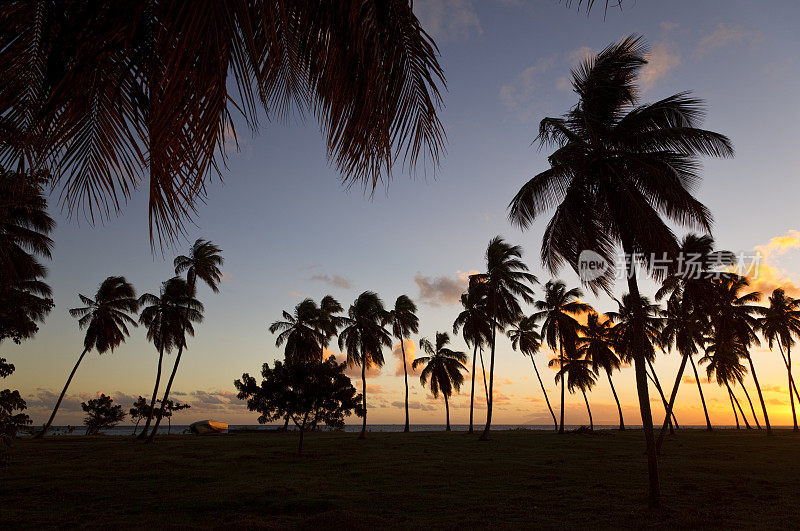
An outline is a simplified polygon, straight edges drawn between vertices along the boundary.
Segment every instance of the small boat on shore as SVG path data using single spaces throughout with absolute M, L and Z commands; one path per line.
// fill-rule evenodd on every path
M 190 433 L 199 434 L 221 433 L 228 430 L 228 424 L 225 422 L 213 420 L 202 420 L 194 423 L 189 426 Z

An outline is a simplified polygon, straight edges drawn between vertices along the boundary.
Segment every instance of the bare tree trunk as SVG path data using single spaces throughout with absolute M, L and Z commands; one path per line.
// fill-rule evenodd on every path
M 148 434 L 148 430 L 150 426 L 155 408 L 155 404 L 159 387 L 163 360 L 163 344 L 159 351 L 159 355 L 156 379 L 147 419 L 143 430 L 138 437 L 140 439 L 145 439 Z
M 744 423 L 745 423 L 746 429 L 752 429 L 751 425 L 750 425 L 738 400 L 729 384 L 726 381 L 726 386 L 728 386 L 728 389 L 740 413 Z
M 61 393 L 48 420 L 43 427 L 42 431 L 37 434 L 35 438 L 42 438 L 50 428 L 67 390 L 82 360 L 89 349 L 85 348 L 82 352 L 73 368 Z
M 795 383 L 792 376 L 790 380 L 791 386 L 794 391 L 794 396 L 798 398 L 799 401 L 800 399 L 800 394 L 799 394 Z M 784 353 L 783 352 L 780 342 L 778 342 L 780 352 L 783 360 L 786 367 L 789 368 L 788 362 Z
M 787 362 L 786 362 L 788 374 L 788 378 L 790 387 L 789 391 L 793 422 L 793 431 L 798 432 L 798 425 L 795 407 L 793 391 L 793 382 L 791 366 L 791 345 L 787 343 L 786 347 L 787 353 Z M 800 400 L 800 397 L 797 398 Z
M 564 433 L 565 413 L 565 380 L 563 367 L 564 365 L 563 342 L 563 335 L 559 332 L 559 343 L 560 377 L 561 394 L 560 415 L 560 422 L 558 431 L 559 435 Z
M 473 349 L 472 372 L 471 384 L 470 405 L 469 428 L 468 433 L 472 434 L 474 432 L 473 425 L 474 399 L 475 375 L 476 366 L 477 348 L 477 341 L 476 341 Z
M 700 380 L 697 369 L 692 357 L 689 355 L 690 362 L 692 366 L 701 400 L 707 425 L 707 431 L 713 431 L 703 394 Z
M 358 438 L 361 439 L 365 439 L 366 435 L 367 415 L 366 383 L 366 354 L 363 342 L 363 340 L 361 345 L 362 353 L 362 375 L 362 402 L 364 411 L 364 415 L 362 425 L 362 429 Z
M 491 426 L 493 399 L 493 377 L 495 357 L 496 335 L 496 291 L 493 292 L 491 317 L 492 331 L 489 384 L 487 410 L 487 420 L 485 428 L 479 440 L 488 440 L 488 437 Z
M 740 424 L 738 419 L 738 415 L 733 401 L 733 395 L 731 390 L 729 386 L 728 387 L 729 397 L 734 414 L 736 423 L 736 430 L 740 429 Z
M 678 389 L 686 364 L 688 355 L 683 355 L 670 398 L 664 421 L 658 437 L 656 445 L 657 450 L 659 452 L 664 439 L 676 397 Z
M 652 364 L 648 358 L 647 363 L 650 370 L 650 376 L 662 400 L 662 403 L 666 413 L 668 409 L 668 403 L 664 394 L 659 380 Z M 671 421 L 674 425 L 675 429 L 679 429 L 679 425 L 673 411 L 671 414 Z
M 610 386 L 617 405 L 620 421 L 619 431 L 624 431 L 625 427 L 620 402 L 617 395 L 613 382 L 611 378 L 611 373 L 607 371 L 607 375 Z
M 446 393 L 443 393 L 446 407 L 446 431 L 451 431 L 450 424 L 449 406 L 448 397 Z
M 772 435 L 772 430 L 767 411 L 761 388 L 758 380 L 754 364 L 750 355 L 748 354 L 748 359 L 750 366 L 753 379 L 756 386 L 757 391 L 762 408 L 767 432 L 768 435 Z M 792 383 L 793 386 L 793 380 Z
M 410 432 L 409 417 L 409 395 L 408 380 L 406 362 L 404 347 L 404 340 L 401 336 L 400 341 L 401 347 L 403 368 L 404 372 L 405 392 L 405 423 L 404 432 Z
M 582 393 L 585 400 L 586 405 L 589 418 L 590 422 L 590 430 L 594 431 L 593 430 L 593 420 L 592 415 L 587 396 L 584 390 L 582 388 Z
M 162 399 L 160 411 L 156 419 L 156 422 L 151 432 L 148 437 L 147 442 L 152 443 L 157 433 L 161 421 L 164 415 L 166 405 L 174 378 L 178 368 L 182 354 L 183 346 L 179 347 L 175 362 L 165 391 L 164 398 Z
M 539 382 L 549 410 L 554 422 L 555 430 L 558 431 L 559 425 L 551 405 L 547 394 L 534 359 L 532 353 L 530 356 L 537 378 Z
M 753 415 L 758 430 L 762 429 L 756 414 L 755 409 L 747 391 L 742 377 L 739 381 L 745 394 Z
M 485 391 L 485 397 L 487 405 L 489 401 L 489 393 L 488 386 L 486 378 L 486 374 L 483 356 L 482 355 L 482 346 L 479 350 L 479 355 L 481 363 L 483 380 Z

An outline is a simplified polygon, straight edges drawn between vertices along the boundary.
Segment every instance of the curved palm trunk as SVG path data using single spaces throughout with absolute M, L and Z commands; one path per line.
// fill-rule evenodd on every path
M 495 356 L 496 334 L 496 293 L 495 291 L 492 301 L 492 310 L 491 314 L 492 332 L 491 346 L 490 367 L 489 383 L 487 407 L 487 419 L 485 428 L 479 440 L 488 440 L 488 437 L 491 425 L 493 402 L 493 376 Z
M 650 360 L 648 358 L 647 363 L 650 370 L 650 376 L 661 398 L 665 413 L 669 410 L 669 404 L 663 392 L 663 388 L 661 387 L 660 382 Z M 675 429 L 679 429 L 679 426 L 673 410 L 673 412 L 670 412 L 670 421 Z M 672 435 L 673 431 L 672 426 L 670 426 L 670 432 Z
M 405 423 L 404 432 L 410 432 L 409 419 L 409 395 L 408 380 L 406 362 L 404 347 L 404 340 L 401 336 L 400 340 L 404 373 L 405 391 Z
M 50 428 L 67 390 L 82 360 L 89 349 L 85 348 L 74 366 L 61 393 L 48 420 L 43 427 L 42 431 L 37 434 L 35 438 L 42 438 Z
M 593 420 L 592 415 L 587 396 L 584 390 L 582 388 L 582 393 L 585 400 L 586 405 L 589 418 L 590 422 L 590 430 L 594 431 L 593 430 Z
M 635 342 L 634 363 L 638 396 L 643 429 L 645 435 L 649 482 L 649 506 L 654 507 L 660 506 L 660 488 L 658 474 L 658 465 L 648 387 L 645 361 L 642 346 L 644 339 L 643 317 L 641 313 L 641 300 L 637 282 L 636 281 L 632 250 L 626 245 L 623 251 L 627 254 L 626 268 L 629 291 L 637 308 L 638 319 L 636 319 Z
M 757 429 L 762 429 L 756 414 L 752 401 L 746 388 L 742 377 L 739 381 L 745 394 L 753 415 Z
M 729 384 L 726 381 L 726 385 L 733 400 L 738 408 L 739 412 L 746 427 L 746 429 L 752 429 L 752 428 L 744 413 L 744 412 L 737 398 L 733 392 Z
M 161 420 L 163 419 L 166 405 L 174 378 L 178 368 L 182 354 L 183 347 L 181 346 L 178 351 L 174 365 L 169 379 L 167 385 L 158 416 L 156 418 L 156 422 L 150 434 L 147 439 L 147 443 L 152 443 L 157 433 Z
M 706 404 L 702 390 L 701 384 L 697 369 L 692 357 L 689 355 L 689 359 L 692 366 L 699 392 L 707 425 L 707 431 L 713 431 L 713 430 L 708 413 Z
M 796 433 L 798 430 L 798 425 L 795 407 L 793 391 L 793 382 L 791 366 L 791 345 L 787 343 L 786 347 L 787 353 L 787 359 L 786 363 L 787 367 L 789 384 L 790 388 L 789 389 L 791 408 L 792 412 L 793 424 L 793 429 Z M 800 397 L 797 398 L 800 400 Z
M 559 425 L 551 405 L 537 367 L 535 363 L 533 355 L 529 355 L 538 380 L 542 389 L 545 400 L 554 422 L 554 426 L 556 431 L 558 431 Z
M 159 350 L 159 355 L 156 379 L 147 419 L 142 431 L 137 438 L 144 439 L 148 436 L 148 430 L 152 421 L 160 380 L 162 370 L 163 356 L 163 345 Z
M 740 424 L 738 419 L 738 415 L 733 401 L 733 396 L 730 387 L 728 387 L 729 397 L 734 414 L 736 423 L 736 430 L 740 429 Z
M 474 433 L 473 424 L 474 402 L 475 375 L 476 366 L 477 348 L 477 342 L 476 342 L 473 349 L 472 372 L 471 384 L 470 405 L 469 428 L 468 433 Z
M 485 391 L 485 397 L 487 405 L 489 401 L 489 395 L 488 386 L 486 378 L 486 374 L 483 356 L 482 355 L 482 347 L 479 351 L 479 355 L 481 363 L 483 380 Z
M 686 364 L 688 355 L 683 355 L 682 359 L 670 397 L 668 408 L 666 412 L 664 421 L 657 440 L 656 446 L 659 452 L 665 436 L 669 421 L 677 394 L 678 389 Z
M 561 393 L 560 416 L 560 422 L 558 431 L 559 435 L 564 433 L 565 405 L 565 389 L 564 372 L 563 368 L 564 364 L 563 345 L 563 337 L 559 332 L 559 348 L 560 370 L 561 375 L 560 380 Z
M 446 393 L 443 393 L 446 407 L 446 431 L 451 431 L 450 424 L 449 406 L 448 397 Z
M 611 378 L 611 373 L 607 371 L 607 377 L 615 400 L 618 410 L 620 422 L 619 430 L 624 432 L 625 428 L 620 402 L 617 395 L 613 382 Z
M 799 394 L 794 380 L 793 377 L 790 380 L 791 386 L 794 392 L 794 396 L 800 399 L 800 394 Z M 788 362 L 784 353 L 783 352 L 780 342 L 778 342 L 780 352 L 785 365 L 788 369 L 789 367 Z
M 366 435 L 367 415 L 366 383 L 366 353 L 362 342 L 362 368 L 362 375 L 361 373 L 362 381 L 362 402 L 364 411 L 364 415 L 362 425 L 362 429 L 358 438 L 361 439 L 365 439 Z

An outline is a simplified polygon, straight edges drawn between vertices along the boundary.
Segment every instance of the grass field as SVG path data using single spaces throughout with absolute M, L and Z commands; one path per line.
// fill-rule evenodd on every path
M 63 437 L 15 442 L 12 462 L 0 482 L 0 528 L 53 526 L 216 525 L 283 527 L 391 526 L 396 527 L 532 526 L 561 527 L 586 526 L 743 526 L 794 527 L 800 517 L 800 437 L 784 430 L 769 438 L 763 432 L 682 430 L 666 441 L 660 461 L 664 508 L 650 512 L 646 507 L 646 474 L 641 430 L 622 432 L 605 431 L 589 434 L 522 431 L 496 432 L 487 443 L 461 432 L 370 433 L 364 442 L 351 433 L 320 433 L 307 435 L 303 457 L 296 456 L 296 433 L 234 434 L 208 437 L 180 436 L 163 437 L 150 447 L 124 437 Z

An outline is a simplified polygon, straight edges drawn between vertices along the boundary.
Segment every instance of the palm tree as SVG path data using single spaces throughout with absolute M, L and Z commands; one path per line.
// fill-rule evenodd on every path
M 146 442 L 152 443 L 157 433 L 161 421 L 164 416 L 166 406 L 169 402 L 169 395 L 183 352 L 186 348 L 186 334 L 194 336 L 194 329 L 192 323 L 202 322 L 204 308 L 202 303 L 194 297 L 194 288 L 181 278 L 177 276 L 176 287 L 176 299 L 172 302 L 178 306 L 173 316 L 175 320 L 172 326 L 179 331 L 176 337 L 177 353 L 173 368 L 164 393 L 159 413 L 156 417 L 156 422 Z
M 463 365 L 468 359 L 466 353 L 459 351 L 454 351 L 446 347 L 449 342 L 449 335 L 445 332 L 437 332 L 435 338 L 435 345 L 425 338 L 419 340 L 420 349 L 429 355 L 416 358 L 412 364 L 412 368 L 425 365 L 420 375 L 420 382 L 424 387 L 430 380 L 430 388 L 434 398 L 438 398 L 440 390 L 444 398 L 446 409 L 446 431 L 450 431 L 449 398 L 454 391 L 459 391 L 464 379 L 461 370 L 468 371 L 467 367 Z
M 537 324 L 534 316 L 527 317 L 522 316 L 506 333 L 512 343 L 512 349 L 517 350 L 518 346 L 522 354 L 530 357 L 532 363 L 548 407 L 554 422 L 554 427 L 557 432 L 559 425 L 551 405 L 534 359 L 534 354 L 538 353 L 541 346 L 541 337 L 537 329 Z
M 542 119 L 538 138 L 542 145 L 554 145 L 558 148 L 548 159 L 550 168 L 536 175 L 522 187 L 510 204 L 510 219 L 525 229 L 549 208 L 556 207 L 556 213 L 545 230 L 541 256 L 553 273 L 565 262 L 577 272 L 583 251 L 596 252 L 609 266 L 599 278 L 587 280 L 594 289 L 610 289 L 615 276 L 614 255 L 620 246 L 627 257 L 625 264 L 628 291 L 639 300 L 636 262 L 652 272 L 649 256 L 673 252 L 677 246 L 675 236 L 663 216 L 679 225 L 694 225 L 708 230 L 711 222 L 709 211 L 691 195 L 691 186 L 700 180 L 697 155 L 732 156 L 733 150 L 727 137 L 697 128 L 703 116 L 701 101 L 683 92 L 646 105 L 638 105 L 637 75 L 646 62 L 647 48 L 639 37 L 630 36 L 586 59 L 572 72 L 574 90 L 579 96 L 579 102 L 563 117 Z M 646 362 L 641 350 L 646 349 L 643 315 L 639 314 L 635 324 L 636 332 L 632 352 L 647 450 L 650 505 L 657 506 L 660 500 L 657 459 L 647 384 Z
M 559 369 L 554 380 L 558 382 L 561 378 L 562 386 L 565 373 L 567 377 L 567 387 L 572 395 L 576 388 L 581 390 L 586 405 L 590 423 L 590 430 L 593 430 L 593 420 L 586 392 L 592 388 L 596 382 L 596 377 L 591 368 L 591 361 L 583 358 L 575 357 L 567 357 L 563 359 L 552 358 L 549 363 L 550 367 Z
M 491 426 L 492 413 L 493 381 L 495 357 L 496 335 L 498 327 L 503 327 L 512 322 L 521 314 L 518 298 L 527 303 L 533 303 L 533 292 L 530 285 L 537 282 L 536 277 L 528 272 L 528 268 L 522 261 L 522 247 L 508 244 L 499 235 L 490 241 L 486 251 L 486 273 L 471 275 L 470 283 L 485 284 L 488 305 L 490 309 L 491 337 L 490 341 L 491 347 L 489 386 L 487 405 L 487 422 L 480 439 L 487 440 Z
M 471 378 L 470 407 L 470 419 L 468 433 L 473 433 L 473 420 L 475 388 L 476 362 L 477 351 L 489 342 L 491 338 L 491 324 L 486 309 L 485 284 L 471 282 L 467 292 L 461 295 L 462 310 L 454 321 L 453 328 L 454 336 L 462 330 L 462 336 L 467 344 L 473 346 L 473 352 Z M 483 375 L 487 401 L 488 405 L 488 389 L 485 382 L 485 369 Z M 483 368 L 483 359 L 481 353 L 481 364 Z
M 791 372 L 791 347 L 794 343 L 794 336 L 800 336 L 800 300 L 787 296 L 783 288 L 776 288 L 769 297 L 769 307 L 761 311 L 762 315 L 759 324 L 759 328 L 762 334 L 767 341 L 770 349 L 777 343 L 788 373 L 790 401 L 794 426 L 794 431 L 798 431 L 798 425 L 795 407 L 795 399 L 800 400 L 800 396 L 796 396 L 797 392 Z
M 739 361 L 745 357 L 744 352 L 745 348 L 739 341 L 736 335 L 724 321 L 720 326 L 713 326 L 711 335 L 706 339 L 705 355 L 699 361 L 708 365 L 706 369 L 709 380 L 714 375 L 719 386 L 725 386 L 728 392 L 738 429 L 739 425 L 736 409 L 738 407 L 746 427 L 751 428 L 730 384 L 741 380 L 746 372 L 746 367 Z
M 189 255 L 181 255 L 175 258 L 173 263 L 176 276 L 185 272 L 188 286 L 192 293 L 196 292 L 197 278 L 202 281 L 215 293 L 219 293 L 219 284 L 222 280 L 222 272 L 220 268 L 224 263 L 221 249 L 211 242 L 203 239 L 197 239 L 191 248 Z
M 413 301 L 406 295 L 401 295 L 396 300 L 394 309 L 389 312 L 388 318 L 388 322 L 391 326 L 394 337 L 399 339 L 401 348 L 405 388 L 405 423 L 404 432 L 409 432 L 410 428 L 409 424 L 408 387 L 408 379 L 404 343 L 405 339 L 418 332 L 419 320 L 416 314 L 417 308 Z
M 364 414 L 362 428 L 358 439 L 364 439 L 366 435 L 367 403 L 366 396 L 366 370 L 368 366 L 375 366 L 382 367 L 384 363 L 382 348 L 392 346 L 391 335 L 384 327 L 388 319 L 388 313 L 384 307 L 384 303 L 375 292 L 364 291 L 348 309 L 348 317 L 344 319 L 344 327 L 340 333 L 338 340 L 339 348 L 347 352 L 348 365 L 361 365 L 362 395 Z
M 580 327 L 581 336 L 577 340 L 577 352 L 578 356 L 591 362 L 593 372 L 598 375 L 601 368 L 605 371 L 618 409 L 620 423 L 619 430 L 625 430 L 624 422 L 621 407 L 611 376 L 612 372 L 620 369 L 620 361 L 613 349 L 613 324 L 608 318 L 601 320 L 598 312 L 590 312 L 587 317 L 587 324 Z
M 295 306 L 294 313 L 282 312 L 283 320 L 273 322 L 269 327 L 270 333 L 280 332 L 276 338 L 275 344 L 277 348 L 285 343 L 284 354 L 287 362 L 316 360 L 322 362 L 322 354 L 326 338 L 325 331 L 320 329 L 318 321 L 320 315 L 320 311 L 316 303 L 310 298 L 306 298 Z
M 153 343 L 158 353 L 158 362 L 155 383 L 148 416 L 143 429 L 139 435 L 140 439 L 146 439 L 152 420 L 159 387 L 163 363 L 164 352 L 170 353 L 174 348 L 179 348 L 184 334 L 181 304 L 186 303 L 188 286 L 185 280 L 180 277 L 174 277 L 162 283 L 158 295 L 147 293 L 140 297 L 138 303 L 142 308 L 138 322 L 147 328 L 147 339 Z
M 110 276 L 101 283 L 93 299 L 79 293 L 79 297 L 84 307 L 74 308 L 69 311 L 71 316 L 78 319 L 79 329 L 85 329 L 84 348 L 71 372 L 48 420 L 37 437 L 43 437 L 50 428 L 73 377 L 85 355 L 94 348 L 100 355 L 121 345 L 129 335 L 128 325 L 137 326 L 130 314 L 135 314 L 138 308 L 134 287 L 122 276 Z
M 335 314 L 343 313 L 343 308 L 339 302 L 331 295 L 325 295 L 320 302 L 317 318 L 313 321 L 313 325 L 320 337 L 320 360 L 324 360 L 324 349 L 328 347 L 332 338 L 337 335 L 339 330 L 344 324 L 343 317 Z
M 590 311 L 591 307 L 578 299 L 583 295 L 579 288 L 567 289 L 565 283 L 560 280 L 551 280 L 546 283 L 543 299 L 536 301 L 535 306 L 538 311 L 533 316 L 536 321 L 542 319 L 541 334 L 550 349 L 559 354 L 559 368 L 563 368 L 565 357 L 575 355 L 574 350 L 580 325 L 574 316 Z M 564 371 L 560 372 L 561 398 L 560 419 L 558 433 L 564 433 L 564 416 L 565 398 Z
M 244 0 L 190 6 L 158 1 L 33 4 L 0 4 L 0 17 L 8 29 L 0 37 L 0 57 L 6 82 L 0 88 L 0 105 L 8 128 L 19 132 L 15 142 L 2 142 L 0 160 L 18 163 L 43 162 L 62 177 L 65 205 L 70 210 L 86 207 L 93 216 L 115 210 L 149 172 L 151 235 L 174 239 L 204 193 L 208 180 L 224 166 L 227 139 L 236 137 L 232 112 L 241 114 L 248 129 L 257 132 L 260 113 L 286 118 L 294 107 L 319 119 L 330 157 L 346 181 L 372 187 L 391 176 L 393 163 L 399 159 L 413 171 L 421 154 L 437 163 L 446 138 L 438 116 L 444 79 L 435 43 L 420 25 L 408 0 L 320 2 Z M 67 20 L 81 20 L 81 25 L 63 24 Z

